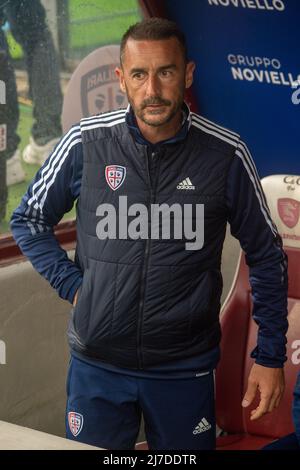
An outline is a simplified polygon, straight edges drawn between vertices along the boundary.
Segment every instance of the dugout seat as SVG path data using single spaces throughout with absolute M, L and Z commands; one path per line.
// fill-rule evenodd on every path
M 294 431 L 291 412 L 293 393 L 300 361 L 300 176 L 293 176 L 275 175 L 263 179 L 262 183 L 272 217 L 283 239 L 284 248 L 288 256 L 289 289 L 288 294 L 288 318 L 289 322 L 287 350 L 288 359 L 285 366 L 286 387 L 283 399 L 278 409 L 256 421 L 250 421 L 250 410 L 257 406 L 258 397 L 254 404 L 245 409 L 240 406 L 247 387 L 247 380 L 253 361 L 250 357 L 250 353 L 256 345 L 257 327 L 251 317 L 251 304 L 250 287 L 248 279 L 248 268 L 245 263 L 245 255 L 241 254 L 232 288 L 224 304 L 221 315 L 222 335 L 221 347 L 222 351 L 222 357 L 216 372 L 216 409 L 218 426 L 224 431 L 217 439 L 217 448 L 221 450 L 250 450 L 259 449 L 273 440 L 288 434 Z

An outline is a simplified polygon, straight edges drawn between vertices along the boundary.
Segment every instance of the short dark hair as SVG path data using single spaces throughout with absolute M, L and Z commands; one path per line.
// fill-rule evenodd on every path
M 122 65 L 125 48 L 127 42 L 129 38 L 136 40 L 161 40 L 168 39 L 172 37 L 177 38 L 182 50 L 185 62 L 187 62 L 187 52 L 186 41 L 184 33 L 180 30 L 175 22 L 163 18 L 155 17 L 151 17 L 153 18 L 146 19 L 131 26 L 129 28 L 124 34 L 121 41 L 120 50 L 120 61 Z

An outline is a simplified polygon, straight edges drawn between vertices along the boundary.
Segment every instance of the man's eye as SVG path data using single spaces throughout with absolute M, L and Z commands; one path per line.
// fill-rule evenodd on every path
M 162 76 L 165 77 L 170 77 L 172 74 L 173 73 L 169 70 L 162 70 L 161 73 Z
M 133 78 L 136 79 L 138 79 L 139 80 L 144 78 L 144 73 L 140 72 L 133 74 Z

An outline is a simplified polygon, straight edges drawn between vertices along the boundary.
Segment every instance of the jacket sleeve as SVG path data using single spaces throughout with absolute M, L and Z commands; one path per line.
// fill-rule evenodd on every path
M 243 142 L 239 140 L 228 174 L 226 200 L 229 213 L 229 220 L 232 235 L 238 239 L 245 253 L 246 261 L 249 267 L 253 304 L 253 317 L 258 326 L 257 345 L 251 354 L 256 363 L 269 367 L 282 367 L 286 359 L 286 332 L 288 327 L 287 314 L 287 258 L 282 246 L 282 241 L 272 220 L 256 169 L 248 149 Z
M 78 266 L 68 258 L 67 254 L 60 246 L 54 234 L 53 228 L 60 221 L 64 214 L 72 209 L 75 200 L 79 196 L 82 172 L 82 147 L 80 125 L 72 127 L 68 133 L 62 138 L 38 172 L 29 186 L 19 205 L 13 213 L 11 220 L 11 228 L 13 236 L 24 255 L 28 257 L 35 269 L 50 282 L 51 286 L 56 289 L 60 297 L 72 302 L 76 292 L 82 281 L 82 273 Z

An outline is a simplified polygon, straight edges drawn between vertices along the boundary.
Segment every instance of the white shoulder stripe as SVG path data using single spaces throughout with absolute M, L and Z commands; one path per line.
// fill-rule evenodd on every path
M 238 142 L 239 138 L 238 134 L 234 135 L 228 131 L 223 128 L 221 128 L 213 123 L 208 121 L 206 122 L 202 120 L 194 118 L 192 121 L 202 125 L 207 129 L 210 129 L 215 131 L 218 132 L 219 135 L 222 136 L 229 138 L 230 140 Z
M 39 205 L 37 202 L 34 206 L 37 209 L 39 206 L 42 212 L 44 204 L 48 191 L 54 182 L 57 174 L 68 156 L 70 151 L 73 146 L 80 142 L 81 142 L 81 138 L 79 138 L 72 141 L 67 149 L 67 152 L 63 155 L 59 161 L 59 164 L 56 166 L 52 176 L 51 180 L 47 182 L 46 187 L 46 189 Z
M 88 121 L 95 118 L 99 118 L 111 116 L 116 115 L 114 114 L 124 113 L 126 112 L 126 108 L 120 108 L 122 109 L 115 110 L 93 115 L 94 116 L 89 116 L 81 119 L 80 121 L 83 122 Z
M 207 119 L 202 116 L 192 113 L 192 119 L 194 119 L 194 117 L 196 121 L 201 122 L 204 124 L 207 124 L 220 131 L 223 131 L 223 133 L 231 136 L 234 138 L 239 138 L 239 134 L 236 133 L 211 121 Z
M 206 126 L 208 125 L 204 125 L 196 122 L 197 121 L 192 121 L 192 126 L 193 126 L 200 129 L 204 132 L 208 134 L 212 135 L 228 143 L 236 148 L 238 143 L 238 141 L 236 140 L 231 140 L 233 139 L 222 134 L 215 128 L 211 126 L 207 127 Z
M 80 121 L 81 125 L 89 124 L 89 122 L 94 120 L 103 121 L 101 120 L 105 121 L 119 116 L 120 115 L 125 115 L 126 111 L 127 110 L 117 110 L 119 111 L 115 111 L 108 113 L 104 113 L 100 115 L 94 115 L 89 117 L 83 118 Z
M 236 148 L 235 154 L 241 159 L 248 174 L 254 186 L 255 192 L 259 202 L 261 210 L 273 234 L 277 236 L 277 230 L 271 218 L 268 206 L 260 182 L 256 169 L 249 151 L 243 141 L 240 141 L 238 135 L 230 133 L 225 129 L 215 125 L 209 121 L 203 122 L 203 120 L 198 118 L 199 119 L 193 119 L 191 124 L 209 134 L 213 135 L 230 144 Z
M 267 205 L 265 204 L 264 199 L 263 191 L 260 184 L 256 179 L 255 173 L 251 167 L 249 161 L 252 160 L 250 154 L 244 153 L 246 152 L 239 148 L 236 150 L 236 154 L 242 161 L 250 179 L 254 187 L 255 192 L 259 202 L 261 210 L 264 216 L 266 221 L 274 235 L 277 235 L 277 230 L 271 218 L 269 210 Z
M 46 232 L 51 230 L 49 226 L 47 229 L 47 226 L 39 224 L 37 221 L 39 219 L 43 220 L 45 218 L 40 214 L 38 214 L 38 210 L 37 212 L 32 206 L 27 206 L 27 208 L 25 212 L 26 218 L 26 223 L 30 230 L 32 235 L 36 235 L 37 233 L 41 233 Z
M 67 141 L 69 141 L 70 137 L 76 136 L 81 133 L 80 132 L 80 126 L 78 125 L 79 126 L 75 126 L 69 130 L 58 144 L 55 150 L 50 157 L 49 161 L 48 161 L 47 165 L 45 165 L 42 171 L 42 175 L 40 176 L 44 176 L 48 171 L 51 167 L 58 153 L 62 148 Z M 33 189 L 34 190 L 36 189 L 39 184 L 40 179 L 39 181 L 38 181 L 34 184 Z
M 38 201 L 42 193 L 47 187 L 47 181 L 55 171 L 55 168 L 60 164 L 61 160 L 65 160 L 73 146 L 82 141 L 81 136 L 81 132 L 75 129 L 69 131 L 58 145 L 55 150 L 52 154 L 47 164 L 42 170 L 40 178 L 33 186 L 32 191 L 32 196 L 28 202 L 29 206 L 35 201 L 35 208 L 39 207 Z
M 245 143 L 241 141 L 241 146 L 242 146 L 244 150 L 244 154 L 248 157 L 249 164 L 259 189 L 261 197 L 262 197 L 262 203 L 271 222 L 274 230 L 274 234 L 278 234 L 278 231 L 276 225 L 273 221 L 266 198 L 265 194 L 261 185 L 260 179 L 255 165 L 252 158 L 251 154 L 247 147 Z
M 93 123 L 89 125 L 82 127 L 82 132 L 86 131 L 87 130 L 93 129 L 101 127 L 111 127 L 119 124 L 125 122 L 125 118 L 121 118 L 110 122 L 103 122 Z
M 259 187 L 261 187 L 261 185 L 259 176 L 255 165 L 250 152 L 246 144 L 242 141 L 240 141 L 240 145 L 245 155 L 246 156 L 255 179 Z M 265 206 L 268 210 L 269 212 L 267 201 L 263 189 L 261 188 L 261 193 L 264 203 Z
M 25 212 L 26 217 L 27 215 L 27 219 L 26 223 L 29 228 L 31 232 L 31 235 L 34 236 L 37 232 L 35 228 L 34 227 L 34 226 L 29 217 L 30 210 L 30 206 L 28 206 Z
M 44 166 L 42 170 L 40 179 L 33 185 L 33 195 L 36 192 L 38 187 L 42 185 L 43 181 L 47 180 L 47 175 L 51 173 L 54 167 L 59 160 L 62 154 L 68 146 L 72 139 L 81 137 L 81 132 L 73 130 L 73 132 L 69 131 L 58 145 L 57 147 L 50 157 L 48 163 Z M 38 193 L 41 191 L 39 189 Z
M 122 113 L 122 114 L 112 117 L 107 117 L 100 120 L 98 119 L 93 119 L 90 121 L 84 124 L 81 124 L 81 130 L 84 130 L 89 127 L 88 126 L 92 124 L 96 124 L 104 122 L 114 122 L 119 119 L 125 119 L 125 113 Z

